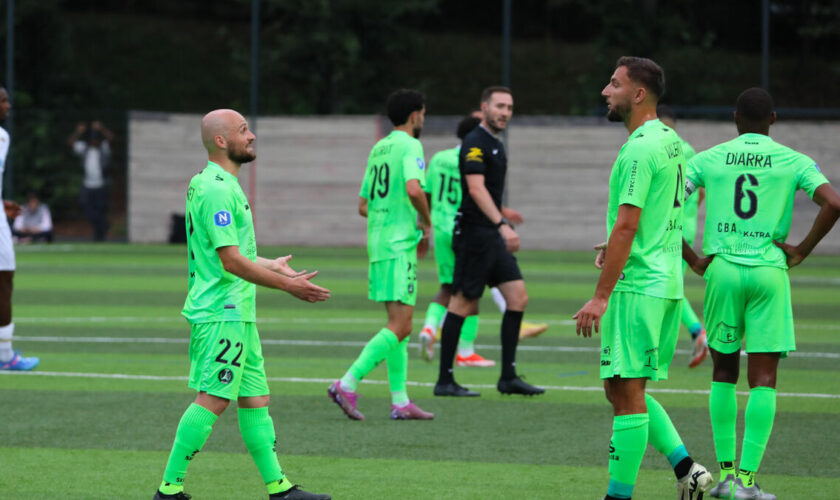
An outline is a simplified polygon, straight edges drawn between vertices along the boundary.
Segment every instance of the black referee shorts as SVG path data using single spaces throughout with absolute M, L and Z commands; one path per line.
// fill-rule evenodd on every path
M 508 252 L 506 245 L 497 228 L 486 226 L 464 224 L 456 226 L 453 236 L 453 248 L 455 255 L 455 262 L 453 278 L 453 293 L 461 292 L 467 299 L 477 299 L 481 297 L 486 286 L 494 287 L 510 281 L 521 280 L 522 276 L 516 259 L 512 253 Z

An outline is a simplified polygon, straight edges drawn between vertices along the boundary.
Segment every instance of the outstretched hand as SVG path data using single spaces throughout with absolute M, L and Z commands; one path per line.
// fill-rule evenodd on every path
M 778 247 L 785 253 L 786 257 L 786 261 L 789 268 L 792 268 L 801 263 L 807 257 L 803 253 L 799 251 L 797 247 L 793 246 L 783 242 L 773 241 L 774 244 Z
M 292 278 L 306 274 L 307 270 L 300 271 L 296 271 L 289 266 L 288 262 L 292 259 L 292 255 L 291 254 L 276 258 L 272 263 L 272 270 L 278 273 Z
M 290 294 L 300 299 L 311 303 L 324 301 L 330 298 L 330 291 L 311 282 L 311 280 L 319 273 L 316 271 L 306 274 L 302 274 L 292 278 L 292 285 L 288 290 Z

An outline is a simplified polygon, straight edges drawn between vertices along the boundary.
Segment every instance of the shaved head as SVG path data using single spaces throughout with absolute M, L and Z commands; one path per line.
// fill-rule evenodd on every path
M 243 116 L 234 110 L 228 109 L 217 109 L 206 114 L 203 118 L 201 124 L 201 137 L 203 143 L 209 154 L 219 148 L 215 143 L 216 136 L 221 136 L 227 140 L 238 123 L 245 120 Z
M 249 129 L 247 121 L 239 112 L 229 109 L 219 109 L 210 112 L 203 117 L 201 124 L 201 135 L 202 141 L 210 157 L 219 159 L 223 156 L 239 165 L 253 161 L 256 157 L 253 147 L 255 136 Z

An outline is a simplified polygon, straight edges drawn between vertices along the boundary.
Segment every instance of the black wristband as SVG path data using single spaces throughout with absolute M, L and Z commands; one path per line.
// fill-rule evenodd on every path
M 508 225 L 509 227 L 513 227 L 512 226 L 509 221 L 506 217 L 502 216 L 502 217 L 499 222 L 495 225 L 496 228 L 500 228 L 503 225 Z

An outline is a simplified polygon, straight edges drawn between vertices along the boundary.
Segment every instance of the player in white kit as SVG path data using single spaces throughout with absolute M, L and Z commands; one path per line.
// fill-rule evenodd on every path
M 22 208 L 13 201 L 3 200 L 3 206 L 6 216 L 0 216 L 0 370 L 32 370 L 39 364 L 39 357 L 25 357 L 12 349 L 12 339 L 14 328 L 12 321 L 12 313 L 11 300 L 15 267 L 15 256 L 12 241 L 12 237 L 7 218 L 16 216 Z M 0 193 L 2 193 L 2 181 L 10 141 L 8 132 L 0 126 Z M 5 88 L 0 87 L 0 122 L 5 120 L 11 107 L 9 95 Z

